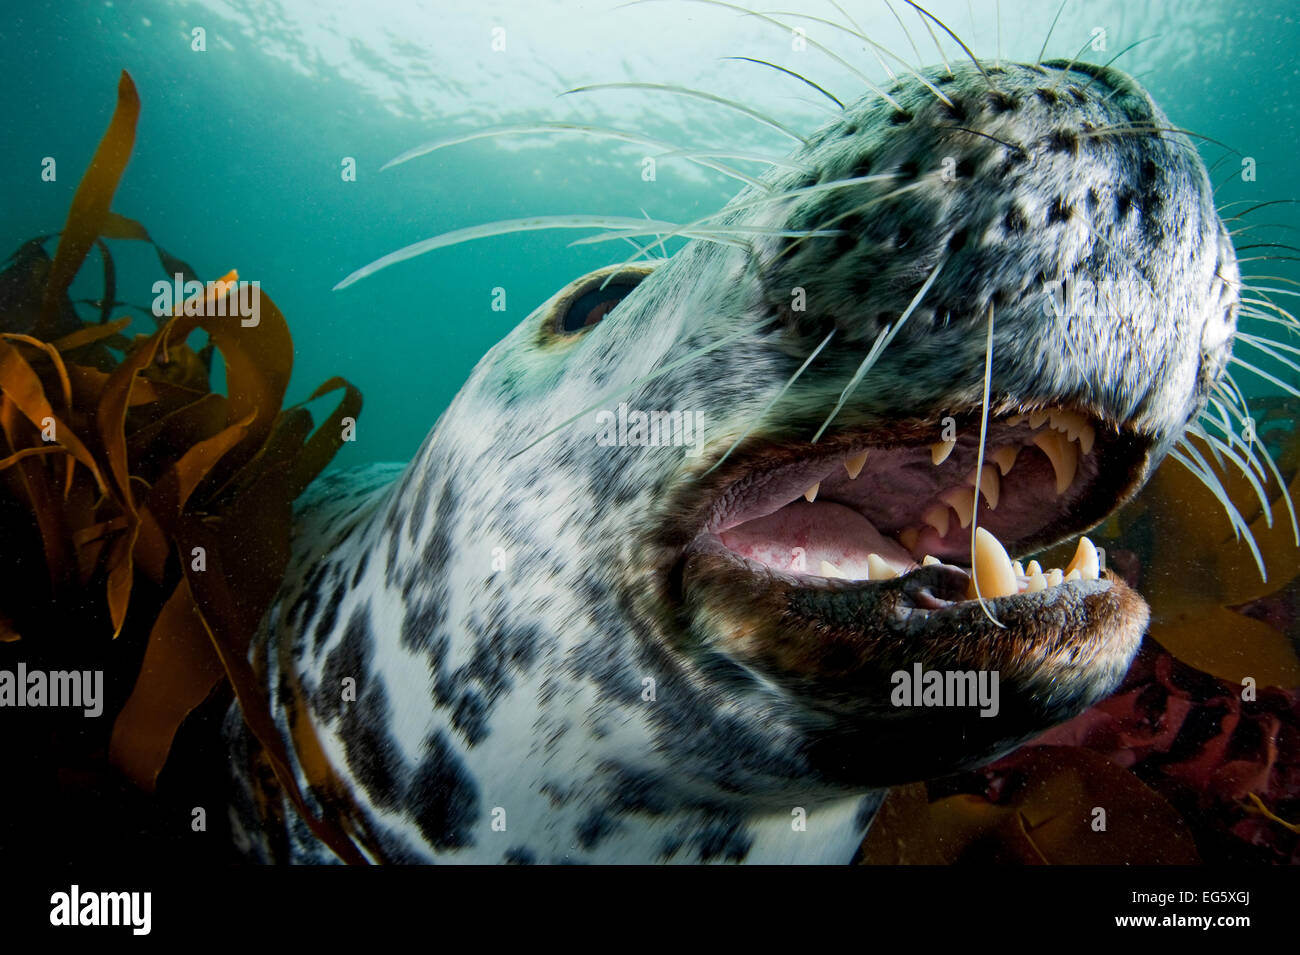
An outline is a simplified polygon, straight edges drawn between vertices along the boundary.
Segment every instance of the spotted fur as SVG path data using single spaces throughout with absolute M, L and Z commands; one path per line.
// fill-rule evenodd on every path
M 1111 68 L 1058 64 L 930 72 L 951 107 L 911 78 L 889 90 L 902 109 L 868 95 L 823 127 L 765 180 L 774 192 L 883 172 L 897 178 L 740 208 L 722 223 L 812 230 L 835 218 L 841 234 L 800 240 L 762 235 L 738 246 L 697 240 L 650 273 L 603 322 L 574 337 L 553 331 L 563 294 L 540 308 L 484 357 L 409 466 L 322 478 L 300 506 L 293 564 L 252 650 L 291 753 L 294 712 L 306 713 L 337 781 L 357 841 L 371 860 L 507 863 L 849 861 L 881 799 L 880 768 L 826 755 L 826 741 L 845 728 L 808 703 L 809 688 L 780 681 L 731 650 L 726 613 L 692 613 L 675 590 L 676 528 L 693 482 L 731 445 L 832 328 L 833 341 L 747 443 L 807 441 L 882 328 L 896 320 L 941 261 L 936 282 L 834 427 L 934 422 L 950 409 L 978 408 L 983 381 L 985 313 L 997 310 L 992 385 L 996 412 L 1047 398 L 1086 406 L 1150 440 L 1149 472 L 1200 409 L 1226 361 L 1234 323 L 1236 263 L 1200 161 L 1178 133 L 1105 133 L 1134 122 L 1164 129 L 1170 124 L 1135 82 Z M 637 408 L 696 410 L 706 424 L 707 454 L 697 461 L 678 448 L 600 447 L 591 413 L 538 442 L 571 414 L 638 382 L 622 399 Z M 327 861 L 333 858 L 286 804 L 270 815 L 257 797 L 244 728 L 233 711 L 230 726 L 243 784 L 235 815 L 249 853 L 262 860 Z M 1035 293 L 1045 277 L 1117 278 L 1123 301 L 1060 326 Z M 1050 719 L 1065 719 L 1113 688 L 1141 631 L 1139 623 L 1116 654 L 1056 696 Z M 297 763 L 298 782 L 316 813 L 340 812 L 338 793 L 322 794 Z M 849 711 L 837 718 L 865 737 L 892 732 L 874 716 Z M 1007 747 L 1020 732 L 963 755 L 975 762 Z M 645 381 L 645 377 L 729 336 L 730 342 Z M 792 289 L 804 289 L 807 309 L 791 309 Z M 763 195 L 749 187 L 736 205 Z

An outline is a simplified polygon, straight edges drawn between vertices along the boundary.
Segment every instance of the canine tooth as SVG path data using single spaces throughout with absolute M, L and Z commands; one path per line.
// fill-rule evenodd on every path
M 922 516 L 923 521 L 935 529 L 941 539 L 945 537 L 949 530 L 951 509 L 943 504 L 936 504 L 927 510 Z
M 1028 420 L 1031 428 L 1037 429 L 1050 419 L 1050 413 L 1045 410 L 1040 410 L 1029 413 Z
M 985 498 L 990 509 L 996 509 L 1000 494 L 1000 477 L 997 470 L 992 465 L 985 465 L 978 482 L 979 489 Z M 977 472 L 973 470 L 967 477 L 967 483 L 973 487 L 977 486 Z
M 1060 569 L 1054 568 L 1047 572 L 1046 579 L 1047 586 L 1058 586 L 1063 582 L 1064 576 Z
M 864 450 L 859 453 L 845 458 L 844 465 L 851 481 L 856 479 L 863 469 L 868 454 L 868 450 Z
M 1020 450 L 1019 446 L 1013 445 L 1007 445 L 992 452 L 989 457 L 997 466 L 1003 476 L 1009 473 Z
M 1040 433 L 1034 437 L 1034 444 L 1047 455 L 1051 462 L 1056 476 L 1056 491 L 1058 495 L 1063 494 L 1069 487 L 1073 481 L 1077 471 L 1078 449 L 1072 441 L 1055 431 L 1049 430 Z
M 973 515 L 975 503 L 969 488 L 965 487 L 958 487 L 949 490 L 940 495 L 940 500 L 949 505 L 956 514 L 962 528 L 970 527 Z
M 1080 429 L 1078 435 L 1078 440 L 1084 455 L 1086 455 L 1091 452 L 1095 441 L 1095 432 L 1091 424 L 1084 423 Z
M 1042 570 L 1041 566 L 1037 560 L 1031 560 L 1026 568 L 1026 575 L 1031 577 L 1035 575 L 1042 575 Z
M 820 482 L 818 482 L 805 491 L 803 495 L 808 502 L 814 502 L 818 493 L 820 486 Z
M 922 559 L 921 566 L 926 566 L 937 565 L 941 563 L 938 559 L 930 555 L 927 555 Z
M 905 549 L 912 552 L 915 548 L 921 531 L 920 527 L 908 527 L 899 532 L 898 539 Z
M 867 558 L 867 563 L 869 579 L 874 580 L 881 580 L 893 578 L 898 576 L 897 572 L 887 561 L 875 554 L 869 554 Z
M 1074 569 L 1064 576 L 1064 580 L 1065 582 L 1084 579 L 1079 569 Z
M 1100 567 L 1099 555 L 1095 547 L 1087 537 L 1080 537 L 1074 557 L 1066 568 L 1067 577 L 1073 571 L 1079 571 L 1082 577 L 1088 579 L 1099 579 Z
M 1031 593 L 1041 592 L 1046 589 L 1048 585 L 1046 579 L 1041 572 L 1030 575 L 1026 592 Z
M 948 458 L 955 446 L 955 441 L 948 442 L 942 441 L 931 445 L 932 464 L 936 466 L 940 465 Z
M 1018 593 L 1018 582 L 1014 574 L 1012 565 L 1006 551 L 994 535 L 982 527 L 976 530 L 971 583 L 967 593 L 972 600 L 977 596 L 975 586 L 977 579 L 979 584 L 979 594 L 986 598 L 994 598 Z
M 845 574 L 836 566 L 825 560 L 820 560 L 820 571 L 821 575 L 828 578 L 843 579 L 847 579 Z
M 1024 568 L 1020 561 L 1012 561 L 1012 568 L 1017 577 L 1022 577 L 1026 576 Z

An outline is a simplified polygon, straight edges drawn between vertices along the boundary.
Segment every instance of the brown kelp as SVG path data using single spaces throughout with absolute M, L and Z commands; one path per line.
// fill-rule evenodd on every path
M 31 666 L 52 661 L 79 668 L 106 661 L 121 692 L 106 716 L 114 719 L 106 756 L 139 787 L 152 790 L 186 716 L 227 687 L 232 690 L 280 785 L 314 829 L 346 859 L 360 858 L 348 839 L 331 821 L 314 818 L 302 802 L 246 658 L 249 640 L 280 582 L 288 556 L 292 503 L 341 447 L 344 421 L 360 413 L 361 395 L 341 377 L 325 382 L 308 400 L 341 390 L 339 404 L 317 428 L 304 406 L 282 407 L 294 356 L 287 321 L 269 297 L 254 286 L 256 322 L 243 321 L 233 304 L 234 271 L 160 317 L 152 334 L 127 337 L 131 316 L 115 318 L 116 276 L 106 239 L 151 243 L 168 278 L 194 279 L 192 268 L 160 248 L 141 224 L 111 211 L 113 197 L 133 150 L 140 100 L 129 74 L 121 73 L 114 115 L 76 191 L 52 260 L 43 251 L 47 235 L 22 244 L 0 276 L 0 533 L 6 565 L 0 580 L 0 654 Z M 103 291 L 93 320 L 83 322 L 67 291 L 94 247 L 103 264 Z M 225 393 L 212 390 L 209 375 L 214 352 L 225 366 Z M 106 647 L 134 647 L 116 654 Z

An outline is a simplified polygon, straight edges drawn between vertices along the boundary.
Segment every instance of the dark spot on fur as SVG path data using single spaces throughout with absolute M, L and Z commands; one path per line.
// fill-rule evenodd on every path
M 706 823 L 693 838 L 697 848 L 701 862 L 710 862 L 716 859 L 728 862 L 740 863 L 744 861 L 753 845 L 753 838 L 746 830 L 743 823 L 737 820 Z
M 1094 212 L 1097 208 L 1100 201 L 1100 197 L 1095 188 L 1089 188 L 1086 193 L 1085 198 L 1085 205 L 1089 212 Z
M 960 100 L 952 99 L 951 105 L 946 104 L 942 104 L 943 109 L 949 117 L 958 122 L 964 122 L 968 119 L 968 114 L 964 104 Z
M 364 549 L 352 576 L 352 586 L 356 587 L 367 569 L 369 556 L 369 551 Z
M 383 684 L 367 680 L 367 687 L 354 702 L 343 702 L 339 733 L 344 743 L 345 756 L 349 769 L 375 805 L 385 809 L 392 809 L 398 804 L 404 767 L 396 744 L 387 728 L 390 722 L 390 710 Z M 363 620 L 360 625 L 364 628 L 366 624 Z
M 872 159 L 868 156 L 863 156 L 853 168 L 847 178 L 858 178 L 867 176 L 871 174 L 872 164 Z
M 1039 88 L 1037 91 L 1038 98 L 1048 105 L 1055 105 L 1058 101 L 1058 97 L 1054 90 L 1047 88 Z
M 472 826 L 480 811 L 478 786 L 441 733 L 435 733 L 425 743 L 426 754 L 416 770 L 406 795 L 406 803 L 410 805 L 416 822 L 425 839 L 435 848 L 441 850 L 458 849 L 474 844 Z
M 994 90 L 989 92 L 988 97 L 989 104 L 995 114 L 999 114 L 1016 110 L 1019 105 L 1018 101 L 1011 96 L 1001 91 Z
M 1079 151 L 1079 137 L 1073 130 L 1062 128 L 1053 131 L 1046 139 L 1048 151 L 1066 153 L 1072 156 L 1077 156 Z
M 368 628 L 368 608 L 364 606 L 355 611 L 338 645 L 327 655 L 316 695 L 316 707 L 326 720 L 338 716 L 342 702 L 343 679 L 350 678 L 356 680 L 359 690 L 364 682 L 371 651 L 371 644 Z
M 895 236 L 895 247 L 901 250 L 907 248 L 911 243 L 913 236 L 913 232 L 909 227 L 904 225 L 899 227 Z
M 344 593 L 342 587 L 336 586 L 331 589 L 323 611 L 315 628 L 313 637 L 314 649 L 320 650 L 334 630 L 337 619 L 337 615 Z
M 575 833 L 579 846 L 585 850 L 590 851 L 598 847 L 605 837 L 617 830 L 618 822 L 603 811 L 598 809 L 589 814 L 578 826 Z
M 472 747 L 488 736 L 487 721 L 489 708 L 481 696 L 473 690 L 466 690 L 459 699 L 452 713 L 452 724 L 464 735 L 467 745 Z
M 1047 220 L 1048 225 L 1059 223 L 1063 223 L 1069 220 L 1073 214 L 1073 209 L 1065 201 L 1063 197 L 1057 196 L 1053 201 L 1048 211 Z
M 957 163 L 956 172 L 957 177 L 963 179 L 968 179 L 974 177 L 976 166 L 975 160 L 970 157 L 964 157 Z
M 521 846 L 518 846 L 509 848 L 504 855 L 502 860 L 505 864 L 518 865 L 532 865 L 536 864 L 536 857 L 533 851 Z
M 1117 195 L 1116 200 L 1116 217 L 1121 220 L 1126 217 L 1132 207 L 1134 200 L 1133 192 L 1125 191 Z
M 899 178 L 906 181 L 910 181 L 916 179 L 919 174 L 920 168 L 919 163 L 914 160 L 909 160 L 899 165 Z
M 1024 214 L 1017 206 L 1011 206 L 1007 211 L 1004 217 L 1003 224 L 1006 231 L 1012 234 L 1022 234 L 1027 228 L 1028 223 Z
M 891 116 L 890 121 L 892 125 L 902 125 L 908 123 L 913 119 L 913 114 L 905 110 L 896 110 Z
M 948 242 L 948 248 L 950 253 L 954 253 L 960 251 L 966 244 L 968 240 L 968 233 L 966 229 L 960 229 L 953 233 Z

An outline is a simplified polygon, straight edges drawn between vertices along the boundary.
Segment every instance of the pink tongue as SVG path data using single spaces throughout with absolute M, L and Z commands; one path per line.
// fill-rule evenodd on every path
M 867 555 L 874 552 L 902 572 L 916 566 L 916 560 L 897 542 L 884 536 L 864 517 L 852 509 L 830 502 L 809 503 L 800 499 L 767 516 L 750 521 L 722 532 L 721 539 L 729 549 L 773 568 L 816 575 L 821 574 L 820 561 L 827 561 L 849 578 L 864 579 L 868 577 Z

